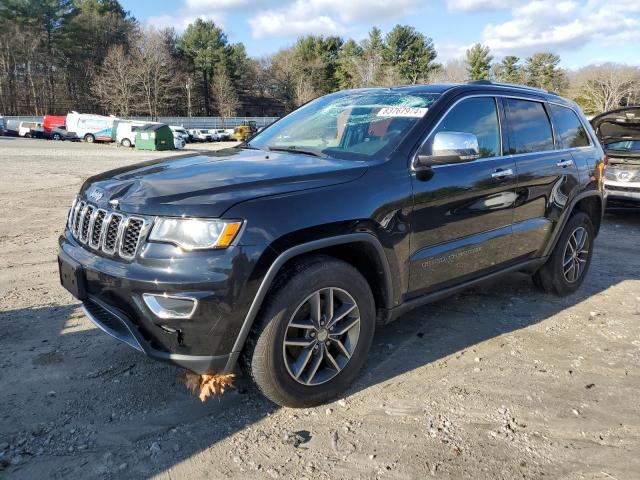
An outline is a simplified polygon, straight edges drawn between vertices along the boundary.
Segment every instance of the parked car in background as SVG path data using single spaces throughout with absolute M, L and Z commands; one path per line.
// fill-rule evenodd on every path
M 188 131 L 192 137 L 194 142 L 209 142 L 213 141 L 212 136 L 207 129 L 192 129 Z
M 21 122 L 19 119 L 12 118 L 10 119 L 5 119 L 5 134 L 9 136 L 18 136 L 18 132 Z
M 233 136 L 231 131 L 230 133 L 229 130 L 225 129 L 217 129 L 216 131 L 218 138 L 219 141 L 228 141 L 233 140 Z
M 82 114 L 75 112 L 71 112 L 66 117 L 66 125 L 67 129 L 70 133 L 75 134 L 78 138 L 90 143 L 98 141 L 109 142 L 113 141 L 113 128 L 114 122 L 118 118 L 111 116 L 105 116 L 89 114 Z
M 77 136 L 67 131 L 66 126 L 59 126 L 57 127 L 53 127 L 50 132 L 48 138 L 59 141 L 70 140 L 78 140 Z
M 125 147 L 131 147 L 135 145 L 136 132 L 141 127 L 152 122 L 135 121 L 125 120 L 115 120 L 113 130 L 115 134 L 115 141 Z
M 18 130 L 18 136 L 28 138 L 42 138 L 44 133 L 42 123 L 40 122 L 34 122 L 24 121 L 19 124 Z
M 49 139 L 53 139 L 53 130 L 58 127 L 64 127 L 66 120 L 66 116 L 46 115 L 43 118 L 43 133 L 44 137 Z M 61 140 L 57 137 L 61 134 L 59 130 L 55 140 Z
M 83 303 L 84 312 L 102 330 L 155 359 L 178 365 L 201 374 L 228 374 L 239 361 L 262 392 L 277 405 L 307 407 L 329 401 L 351 385 L 366 360 L 377 326 L 398 318 L 411 309 L 513 271 L 530 273 L 538 289 L 564 297 L 577 291 L 586 279 L 603 213 L 602 174 L 605 155 L 589 123 L 575 103 L 543 90 L 484 81 L 467 84 L 420 85 L 340 91 L 311 101 L 236 149 L 228 149 L 213 161 L 208 155 L 135 164 L 91 177 L 82 186 L 70 210 L 63 235 L 59 239 L 60 282 Z
M 593 118 L 591 123 L 607 155 L 608 163 L 605 173 L 604 186 L 607 193 L 607 205 L 611 207 L 640 207 L 640 106 L 631 106 L 607 112 Z
M 170 125 L 169 127 L 173 132 L 178 134 L 184 139 L 185 143 L 191 141 L 191 136 L 185 128 L 181 126 L 172 126 Z
M 186 145 L 186 140 L 183 134 L 177 131 L 173 131 L 174 145 L 175 149 L 184 149 Z

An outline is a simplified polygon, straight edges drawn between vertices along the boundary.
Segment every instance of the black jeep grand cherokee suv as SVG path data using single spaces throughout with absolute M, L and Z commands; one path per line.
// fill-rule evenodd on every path
M 70 211 L 66 230 L 58 242 L 61 283 L 83 302 L 86 315 L 105 332 L 156 359 L 199 372 L 230 373 L 239 359 L 264 394 L 278 404 L 297 407 L 321 404 L 343 391 L 353 380 L 365 360 L 377 324 L 395 319 L 410 309 L 509 271 L 528 271 L 542 290 L 564 296 L 577 290 L 587 274 L 603 211 L 602 178 L 605 156 L 591 128 L 576 105 L 548 92 L 515 86 L 479 82 L 463 85 L 436 85 L 344 91 L 319 98 L 298 109 L 238 147 L 206 155 L 161 160 L 130 166 L 92 177 L 85 182 Z

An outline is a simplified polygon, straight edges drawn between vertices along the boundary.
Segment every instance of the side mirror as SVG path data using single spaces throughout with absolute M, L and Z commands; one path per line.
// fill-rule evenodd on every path
M 459 163 L 472 161 L 480 158 L 478 142 L 477 138 L 474 134 L 465 132 L 455 132 L 440 132 L 436 133 L 431 143 L 431 147 L 423 149 L 431 151 L 420 151 L 416 157 L 414 167 L 418 169 L 423 168 L 429 168 L 433 165 Z

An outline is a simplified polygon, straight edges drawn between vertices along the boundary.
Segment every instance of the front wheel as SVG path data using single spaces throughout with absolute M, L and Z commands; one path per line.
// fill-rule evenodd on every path
M 364 362 L 371 345 L 375 328 L 375 306 L 371 290 L 366 280 L 353 266 L 331 257 L 317 256 L 288 270 L 277 280 L 276 287 L 256 321 L 256 326 L 243 353 L 243 364 L 263 394 L 276 404 L 289 407 L 308 407 L 321 404 L 339 395 L 351 384 Z
M 84 138 L 85 142 L 90 143 L 94 143 L 95 141 L 95 136 L 91 134 L 86 134 Z
M 52 137 L 52 139 L 56 141 L 60 141 L 62 138 L 60 134 L 56 133 L 54 133 Z
M 561 296 L 570 295 L 579 289 L 588 271 L 591 262 L 593 250 L 593 242 L 595 237 L 593 224 L 589 216 L 583 212 L 576 212 L 569 220 L 565 226 L 552 254 L 544 265 L 533 276 L 534 284 L 543 291 Z
M 132 146 L 132 142 L 128 138 L 124 138 L 121 142 L 121 145 L 128 148 Z

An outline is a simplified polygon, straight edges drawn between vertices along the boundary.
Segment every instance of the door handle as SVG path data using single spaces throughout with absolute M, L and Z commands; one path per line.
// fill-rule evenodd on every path
M 491 174 L 492 178 L 501 179 L 511 176 L 513 176 L 513 171 L 510 167 L 509 169 L 498 169 L 494 172 Z
M 571 160 L 564 160 L 559 162 L 556 164 L 558 168 L 559 167 L 565 168 L 570 166 L 573 165 L 573 161 Z

